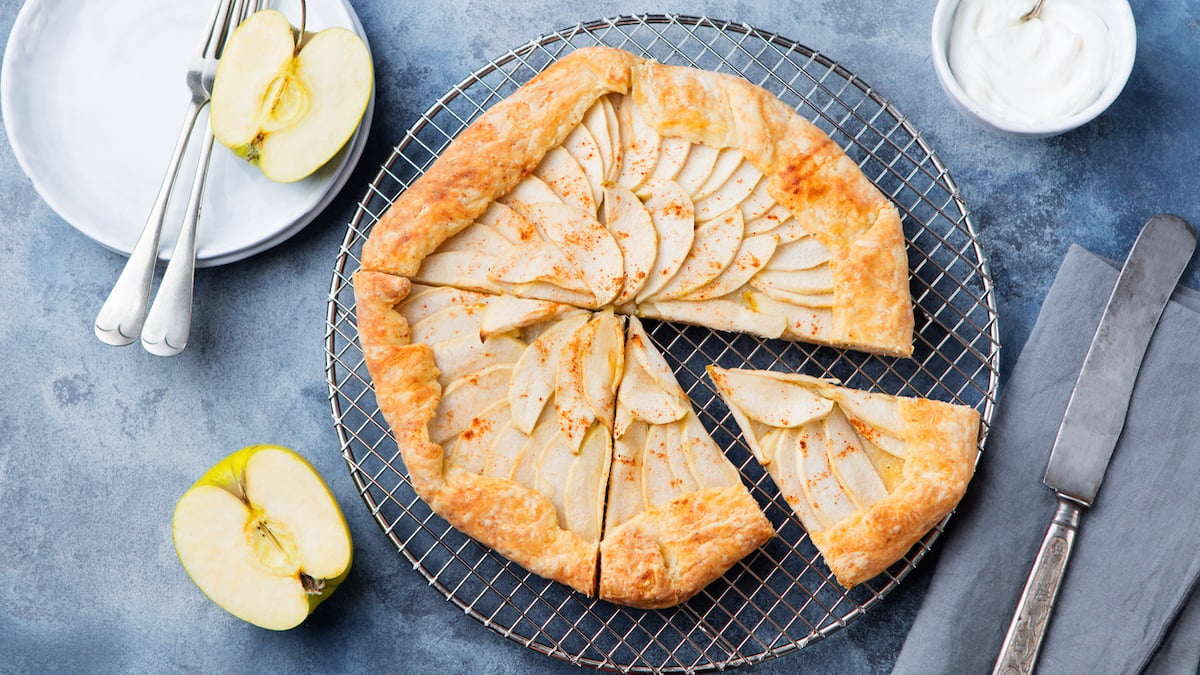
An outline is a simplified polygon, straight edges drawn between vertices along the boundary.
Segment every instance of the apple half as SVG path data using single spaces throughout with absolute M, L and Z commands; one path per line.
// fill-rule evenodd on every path
M 212 601 L 240 619 L 270 630 L 287 630 L 300 624 L 319 604 L 330 596 L 349 572 L 352 556 L 351 536 L 337 502 L 316 470 L 302 456 L 282 446 L 254 445 L 235 452 L 211 468 L 180 498 L 173 516 L 172 531 L 177 554 L 187 574 Z
M 373 71 L 370 53 L 360 36 L 345 28 L 335 27 L 304 35 L 298 46 L 293 28 L 286 16 L 276 10 L 262 10 L 251 15 L 234 31 L 221 56 L 212 91 L 210 118 L 214 137 L 238 155 L 259 166 L 266 177 L 277 182 L 293 182 L 309 176 L 336 155 L 354 133 L 366 111 L 373 85 Z

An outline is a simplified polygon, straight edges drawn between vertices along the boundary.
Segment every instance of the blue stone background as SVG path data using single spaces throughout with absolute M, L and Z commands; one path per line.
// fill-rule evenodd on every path
M 1003 351 L 1002 376 L 1011 368 L 1062 257 L 1073 241 L 1111 258 L 1123 258 L 1144 220 L 1165 210 L 1199 224 L 1200 4 L 1195 0 L 1137 0 L 1133 7 L 1140 39 L 1129 86 L 1108 113 L 1080 130 L 1049 140 L 1012 140 L 978 129 L 958 115 L 940 92 L 931 66 L 929 40 L 933 1 L 859 0 L 563 3 L 549 0 L 405 2 L 353 0 L 374 52 L 378 89 L 370 142 L 350 183 L 321 217 L 288 242 L 248 260 L 199 272 L 192 345 L 173 360 L 100 344 L 92 335 L 92 320 L 124 260 L 74 231 L 41 201 L 5 143 L 0 144 L 0 552 L 0 672 L 92 672 L 572 672 L 578 669 L 505 640 L 451 606 L 396 554 L 358 497 L 338 450 L 324 377 L 323 335 L 332 264 L 358 198 L 409 125 L 446 90 L 490 59 L 537 36 L 595 18 L 635 13 L 683 13 L 745 22 L 820 50 L 872 84 L 920 130 L 947 165 L 971 211 L 996 283 Z M 180 494 L 211 464 L 233 450 L 262 441 L 295 447 L 318 467 L 343 506 L 355 539 L 355 569 L 338 593 L 299 628 L 282 634 L 259 630 L 227 615 L 200 594 L 177 563 L 170 538 L 170 515 Z M 749 673 L 822 672 L 887 673 L 922 600 L 937 550 L 907 580 L 864 618 L 809 648 L 742 670 Z M 6 39 L 21 2 L 0 0 L 0 34 Z M 1200 280 L 1194 263 L 1183 280 L 1194 289 Z

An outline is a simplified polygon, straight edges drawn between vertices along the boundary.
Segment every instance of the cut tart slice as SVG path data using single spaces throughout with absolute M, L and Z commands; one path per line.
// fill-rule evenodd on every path
M 630 318 L 625 349 L 625 370 L 617 396 L 614 453 L 609 486 L 604 536 L 601 542 L 600 598 L 643 608 L 668 607 L 687 600 L 773 536 L 774 529 L 742 482 L 739 473 L 710 437 L 661 355 L 656 351 L 637 318 Z
M 838 386 L 835 381 L 769 371 L 710 368 L 709 374 L 740 427 L 753 454 L 767 470 L 841 584 L 849 589 L 881 573 L 896 561 L 958 504 L 972 475 L 977 454 L 978 414 L 973 408 L 931 400 L 870 393 Z
M 397 199 L 374 227 L 363 249 L 362 269 L 401 275 L 419 283 L 557 302 L 592 310 L 612 306 L 624 313 L 760 335 L 905 356 L 911 354 L 913 321 L 904 238 L 897 210 L 828 136 L 770 93 L 738 77 L 653 62 L 613 48 L 593 47 L 570 53 L 480 116 L 447 147 L 428 171 Z

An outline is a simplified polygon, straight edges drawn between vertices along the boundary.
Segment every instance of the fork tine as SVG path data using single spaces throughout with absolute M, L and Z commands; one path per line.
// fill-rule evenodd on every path
M 233 14 L 234 5 L 241 0 L 218 0 L 214 7 L 206 30 L 200 44 L 198 51 L 199 55 L 204 58 L 215 58 L 224 42 L 228 30 L 230 18 Z

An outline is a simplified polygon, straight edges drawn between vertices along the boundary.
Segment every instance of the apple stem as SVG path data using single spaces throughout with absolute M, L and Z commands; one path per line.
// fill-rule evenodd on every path
M 300 0 L 301 15 L 300 24 L 295 46 L 294 55 L 298 55 L 304 40 L 306 28 L 306 4 L 305 0 Z

